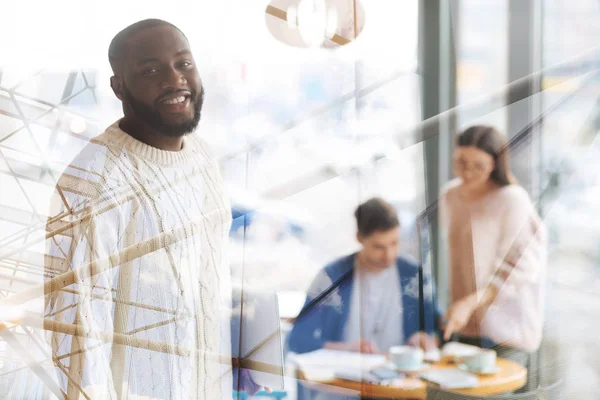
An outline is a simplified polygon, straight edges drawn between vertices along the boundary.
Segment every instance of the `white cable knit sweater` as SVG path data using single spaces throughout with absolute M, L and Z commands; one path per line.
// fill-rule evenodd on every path
M 77 325 L 86 333 L 75 335 L 55 332 L 51 336 L 53 354 L 64 367 L 57 366 L 58 375 L 69 398 L 86 398 L 78 393 L 82 387 L 91 398 L 216 399 L 231 396 L 229 320 L 231 290 L 229 268 L 225 258 L 225 250 L 231 219 L 231 208 L 225 196 L 218 165 L 203 142 L 193 134 L 185 137 L 183 149 L 175 153 L 153 148 L 136 140 L 121 130 L 117 122 L 96 138 L 78 155 L 59 180 L 50 221 L 46 272 L 54 276 L 80 268 L 76 283 L 63 290 L 52 290 L 47 297 L 46 318 L 67 324 L 65 329 Z

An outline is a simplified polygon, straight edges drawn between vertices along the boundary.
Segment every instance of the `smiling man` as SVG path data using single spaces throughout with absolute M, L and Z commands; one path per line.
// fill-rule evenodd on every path
M 115 94 L 123 103 L 124 118 L 119 123 L 120 128 L 139 141 L 156 148 L 171 151 L 181 150 L 184 136 L 194 131 L 199 123 L 204 96 L 203 86 L 185 35 L 176 27 L 166 22 L 157 20 L 145 20 L 131 26 L 120 32 L 113 40 L 109 48 L 109 59 L 114 75 L 111 79 L 111 86 Z
M 65 170 L 57 185 L 53 212 L 48 224 L 49 248 L 45 271 L 49 277 L 77 270 L 75 285 L 47 290 L 45 319 L 62 324 L 51 325 L 53 358 L 68 399 L 87 398 L 215 399 L 232 398 L 230 323 L 231 291 L 229 267 L 224 256 L 231 219 L 231 209 L 225 195 L 218 165 L 204 142 L 194 132 L 199 122 L 204 96 L 203 86 L 186 36 L 172 24 L 159 20 L 144 20 L 130 26 L 117 34 L 110 44 L 109 58 L 114 74 L 109 81 L 114 92 L 122 103 L 124 116 L 91 141 Z M 256 391 L 257 387 L 248 381 L 248 387 Z

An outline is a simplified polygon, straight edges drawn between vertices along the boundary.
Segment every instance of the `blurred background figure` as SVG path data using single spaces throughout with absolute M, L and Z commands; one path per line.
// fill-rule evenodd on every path
M 306 353 L 322 348 L 367 353 L 386 353 L 390 347 L 406 343 L 428 349 L 436 348 L 440 342 L 436 336 L 437 328 L 432 322 L 440 320 L 437 306 L 430 301 L 424 300 L 424 331 L 420 331 L 418 272 L 417 265 L 398 255 L 399 247 L 399 223 L 397 211 L 392 205 L 379 198 L 372 198 L 359 206 L 354 213 L 358 230 L 356 237 L 362 248 L 357 252 L 338 259 L 329 264 L 317 275 L 308 291 L 306 303 L 299 315 L 289 336 L 289 350 L 295 353 Z M 427 279 L 423 285 L 432 285 Z
M 457 178 L 448 183 L 442 193 L 441 209 L 442 219 L 446 229 L 449 253 L 450 293 L 451 304 L 444 320 L 444 339 L 448 340 L 455 336 L 459 341 L 484 347 L 495 348 L 501 357 L 511 358 L 527 367 L 531 377 L 526 387 L 535 388 L 532 373 L 538 371 L 535 363 L 537 350 L 541 342 L 543 323 L 543 286 L 546 262 L 546 241 L 544 227 L 527 193 L 516 181 L 509 168 L 506 138 L 497 130 L 489 126 L 472 126 L 459 135 L 454 153 L 454 172 Z

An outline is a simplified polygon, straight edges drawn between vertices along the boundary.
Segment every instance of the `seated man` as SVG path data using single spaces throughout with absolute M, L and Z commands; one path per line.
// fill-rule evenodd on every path
M 430 299 L 431 281 L 424 279 L 424 332 L 420 331 L 418 266 L 412 262 L 397 256 L 399 248 L 399 222 L 396 209 L 390 204 L 379 198 L 373 198 L 358 207 L 355 212 L 358 230 L 357 238 L 363 248 L 358 252 L 341 258 L 327 265 L 317 276 L 310 287 L 305 305 L 299 315 L 289 336 L 289 351 L 296 353 L 304 353 L 323 348 L 371 353 L 386 352 L 391 346 L 405 344 L 429 348 L 438 346 L 437 332 L 440 313 Z

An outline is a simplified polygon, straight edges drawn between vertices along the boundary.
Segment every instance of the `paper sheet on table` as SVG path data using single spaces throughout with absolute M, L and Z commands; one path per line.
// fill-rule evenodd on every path
M 333 380 L 336 376 L 336 370 L 332 367 L 327 367 L 311 366 L 306 368 L 301 368 L 305 379 L 309 381 L 318 382 L 325 382 Z
M 299 369 L 303 371 L 304 376 L 309 380 L 320 381 L 324 381 L 333 379 L 337 371 L 343 370 L 349 367 L 356 369 L 360 369 L 367 371 L 375 367 L 384 365 L 386 361 L 385 355 L 364 354 L 360 353 L 325 349 L 321 349 L 309 353 L 299 354 L 295 354 L 291 360 L 298 365 Z
M 425 372 L 419 375 L 420 377 L 426 380 L 437 384 L 444 388 L 452 389 L 477 387 L 478 383 L 477 376 L 470 373 L 459 370 L 459 369 L 448 368 L 446 369 L 438 369 Z
M 325 349 L 321 349 L 308 353 L 294 355 L 294 361 L 301 366 L 311 366 L 334 367 L 342 366 L 360 367 L 364 369 L 370 369 L 377 366 L 380 366 L 386 363 L 386 358 L 384 355 L 372 354 L 366 354 L 355 352 L 342 351 Z

